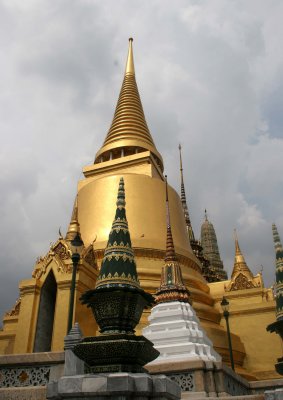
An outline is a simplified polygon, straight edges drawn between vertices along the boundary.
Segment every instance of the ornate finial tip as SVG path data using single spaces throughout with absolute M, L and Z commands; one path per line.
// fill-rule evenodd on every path
M 237 231 L 235 227 L 234 229 L 234 240 L 237 241 L 238 241 Z
M 124 181 L 123 177 L 121 177 L 119 183 L 118 193 L 116 205 L 119 206 L 125 207 L 125 196 Z
M 129 42 L 133 42 L 133 38 L 131 36 L 129 39 Z
M 207 210 L 205 208 L 205 220 L 207 221 L 208 220 L 207 215 Z

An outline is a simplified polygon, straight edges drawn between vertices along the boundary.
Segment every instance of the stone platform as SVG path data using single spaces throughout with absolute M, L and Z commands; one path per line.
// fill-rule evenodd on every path
M 104 399 L 115 400 L 133 399 L 144 400 L 150 399 L 171 400 L 176 400 L 181 398 L 181 390 L 179 386 L 164 375 L 151 376 L 145 373 L 112 373 L 105 374 L 66 376 L 62 377 L 58 382 L 52 382 L 47 385 L 47 399 L 51 400 L 68 399 L 74 399 L 78 400 L 93 399 L 100 400 Z
M 166 376 L 180 385 L 182 392 L 181 399 L 204 399 L 208 397 L 212 400 L 220 397 L 224 400 L 263 400 L 282 400 L 283 379 L 248 381 L 242 378 L 223 363 L 205 362 L 200 360 L 187 362 L 179 360 L 173 368 L 173 362 L 159 363 L 149 368 L 150 375 L 154 379 L 161 374 Z M 75 360 L 71 349 L 64 352 L 52 353 L 38 353 L 0 356 L 0 400 L 46 400 L 46 386 L 49 382 L 74 375 L 81 368 L 80 375 L 89 376 L 84 374 L 84 366 Z

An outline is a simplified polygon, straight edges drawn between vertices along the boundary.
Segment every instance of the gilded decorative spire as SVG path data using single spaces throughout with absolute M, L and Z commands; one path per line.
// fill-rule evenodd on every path
M 233 263 L 237 264 L 242 263 L 246 264 L 246 262 L 242 253 L 240 249 L 237 234 L 236 229 L 234 229 L 234 233 L 235 247 L 235 262 Z
M 235 228 L 234 232 L 235 242 L 235 256 L 234 267 L 232 273 L 231 280 L 235 279 L 239 273 L 243 274 L 246 278 L 251 280 L 253 279 L 253 275 L 246 263 L 245 259 L 240 249 L 237 234 Z
M 71 219 L 68 229 L 65 239 L 68 241 L 72 241 L 80 231 L 80 225 L 78 221 L 78 203 L 77 196 L 76 196 L 73 208 Z
M 190 241 L 195 241 L 195 238 L 193 230 L 190 219 L 187 203 L 186 198 L 184 182 L 183 175 L 182 156 L 181 150 L 181 146 L 179 143 L 180 166 L 181 182 L 181 201 L 183 208 L 185 219 L 187 229 Z
M 159 303 L 175 301 L 179 301 L 183 302 L 190 303 L 190 293 L 186 287 L 183 281 L 181 269 L 178 261 L 176 256 L 173 239 L 171 228 L 170 218 L 169 203 L 168 195 L 167 176 L 165 176 L 166 180 L 166 206 L 167 228 L 166 251 L 165 260 L 165 264 L 162 268 L 161 277 L 161 283 L 159 288 L 156 293 L 156 302 Z
M 205 208 L 205 219 L 201 227 L 201 244 L 203 248 L 203 252 L 204 256 L 208 259 L 210 264 L 209 268 L 211 272 L 216 277 L 213 281 L 218 281 L 227 280 L 227 274 L 224 268 L 222 260 L 221 261 L 215 230 L 213 224 L 208 220 L 207 211 Z
M 130 74 L 135 75 L 134 62 L 133 55 L 133 51 L 132 46 L 133 38 L 129 38 L 129 45 L 127 61 L 126 65 L 125 74 L 125 75 Z
M 114 152 L 117 157 L 133 154 L 136 152 L 149 151 L 152 153 L 157 163 L 163 171 L 163 161 L 161 156 L 157 150 L 154 143 L 147 125 L 135 78 L 135 74 L 132 45 L 133 39 L 129 38 L 129 47 L 124 78 L 113 120 L 103 145 L 96 155 L 95 162 L 111 160 L 110 153 Z
M 96 288 L 97 289 L 108 287 L 132 287 L 140 289 L 140 286 L 136 269 L 133 250 L 132 248 L 125 207 L 125 198 L 124 181 L 122 177 L 120 180 L 116 205 L 117 205 L 115 216 L 109 236 L 108 242 L 104 254 L 99 275 L 97 279 Z
M 276 225 L 273 222 L 272 227 L 274 244 L 276 255 L 276 282 L 275 286 L 276 294 L 276 316 L 277 320 L 283 320 L 283 250 L 279 234 L 278 233 Z

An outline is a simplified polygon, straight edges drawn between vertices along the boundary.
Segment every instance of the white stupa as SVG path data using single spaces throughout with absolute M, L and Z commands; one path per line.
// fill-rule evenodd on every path
M 190 294 L 184 284 L 180 267 L 175 252 L 171 229 L 168 200 L 168 195 L 166 191 L 167 219 L 167 237 L 165 263 L 162 269 L 160 287 L 156 294 L 156 299 L 157 305 L 153 307 L 149 319 L 149 326 L 143 329 L 143 335 L 153 342 L 155 348 L 160 352 L 160 356 L 149 364 L 150 365 L 166 361 L 184 361 L 188 360 L 220 361 L 221 357 L 216 353 L 210 340 L 202 328 L 190 301 Z

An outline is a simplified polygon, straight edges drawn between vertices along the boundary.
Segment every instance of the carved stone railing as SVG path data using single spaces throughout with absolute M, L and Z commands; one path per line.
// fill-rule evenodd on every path
M 223 364 L 222 369 L 224 384 L 224 391 L 228 394 L 232 396 L 238 396 L 247 395 L 251 394 L 251 391 L 249 382 L 238 375 L 225 365 L 224 366 Z
M 42 353 L 38 353 L 11 355 L 6 355 L 0 356 L 0 399 L 7 399 L 12 400 L 16 399 L 27 400 L 46 400 L 46 386 L 49 381 L 59 378 L 63 373 L 65 356 L 63 352 L 44 352 Z

